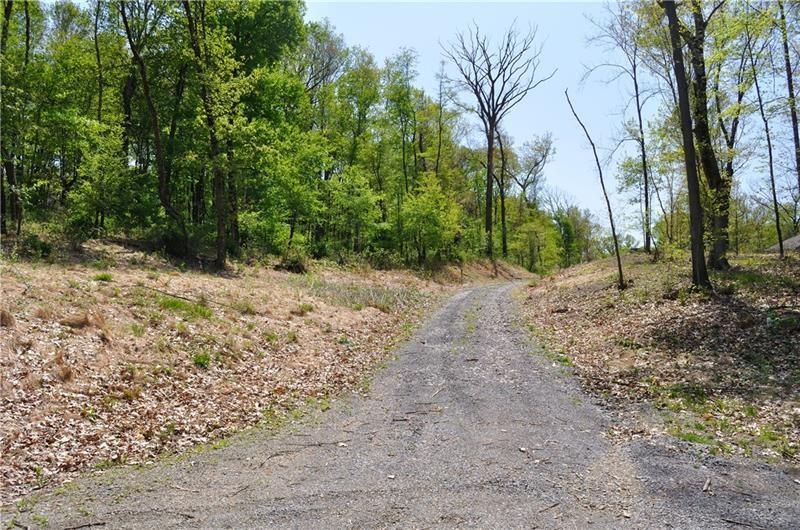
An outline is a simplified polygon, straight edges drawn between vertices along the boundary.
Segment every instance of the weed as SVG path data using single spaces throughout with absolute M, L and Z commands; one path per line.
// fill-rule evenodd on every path
M 271 344 L 276 342 L 278 340 L 278 336 L 274 331 L 268 330 L 262 334 L 263 339 L 267 342 Z
M 36 524 L 40 527 L 42 528 L 46 528 L 48 526 L 49 522 L 48 518 L 41 514 L 35 513 L 31 515 L 31 517 Z
M 125 388 L 122 392 L 122 396 L 124 400 L 130 401 L 134 401 L 138 399 L 141 395 L 142 390 L 140 386 L 136 385 L 129 387 Z
M 169 440 L 176 432 L 176 427 L 174 423 L 170 422 L 165 425 L 156 435 L 159 440 L 162 444 Z
M 192 358 L 194 365 L 200 368 L 207 369 L 211 362 L 211 357 L 209 353 L 205 351 L 201 351 L 194 354 Z
M 190 302 L 185 300 L 166 296 L 158 298 L 158 304 L 161 308 L 170 310 L 180 315 L 189 320 L 200 318 L 211 318 L 213 314 L 212 310 L 202 304 Z
M 241 313 L 247 315 L 256 315 L 257 312 L 252 304 L 249 300 L 241 299 L 237 299 L 232 303 L 232 307 Z
M 297 309 L 291 311 L 292 314 L 299 316 L 304 316 L 308 313 L 313 311 L 314 309 L 313 305 L 306 303 L 301 303 Z
M 156 376 L 160 375 L 169 376 L 173 375 L 174 371 L 172 367 L 167 365 L 156 364 L 152 369 L 152 374 Z
M 286 337 L 287 341 L 289 342 L 296 343 L 298 340 L 298 336 L 296 332 L 297 331 L 291 330 L 287 332 Z
M 107 272 L 103 272 L 95 275 L 93 277 L 94 280 L 100 282 L 109 282 L 113 281 L 113 276 L 111 273 Z
M 93 268 L 100 270 L 106 270 L 115 266 L 116 266 L 116 262 L 110 258 L 104 257 L 94 261 L 89 265 Z
M 134 337 L 143 337 L 144 335 L 144 326 L 140 324 L 134 323 L 132 324 L 131 325 L 131 333 L 132 333 Z
M 211 449 L 213 450 L 217 450 L 222 449 L 229 446 L 230 444 L 229 440 L 227 439 L 221 439 L 211 445 Z

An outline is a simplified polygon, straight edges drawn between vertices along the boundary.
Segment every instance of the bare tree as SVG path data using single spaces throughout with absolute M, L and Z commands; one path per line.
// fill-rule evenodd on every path
M 683 52 L 681 42 L 679 23 L 675 2 L 670 0 L 660 2 L 667 16 L 672 50 L 676 89 L 678 97 L 683 145 L 684 159 L 687 177 L 687 183 L 690 220 L 690 230 L 693 284 L 700 287 L 707 288 L 711 287 L 705 262 L 703 235 L 703 213 L 700 198 L 700 185 L 697 170 L 697 162 L 692 133 L 692 118 L 690 110 L 689 91 L 683 60 Z
M 565 95 L 571 111 L 584 133 L 592 148 L 593 153 L 607 209 L 618 269 L 618 285 L 619 289 L 624 289 L 626 285 L 624 279 L 618 240 L 612 209 L 605 185 L 601 164 L 598 156 L 596 147 L 587 129 L 579 117 L 573 106 L 568 94 L 567 90 L 564 91 Z
M 481 120 L 486 138 L 486 167 L 485 230 L 487 238 L 487 256 L 493 260 L 492 210 L 493 196 L 494 156 L 496 135 L 503 118 L 532 90 L 553 76 L 556 70 L 544 77 L 537 78 L 542 48 L 534 46 L 535 28 L 522 35 L 512 26 L 505 32 L 497 46 L 493 46 L 486 35 L 476 26 L 456 35 L 456 41 L 444 48 L 444 53 L 457 67 L 460 78 L 456 83 L 463 90 L 470 92 L 475 97 L 475 106 L 470 108 Z
M 593 39 L 603 44 L 611 45 L 621 51 L 625 61 L 621 64 L 608 62 L 600 64 L 587 71 L 587 76 L 599 68 L 606 68 L 616 72 L 611 80 L 626 76 L 630 80 L 633 90 L 632 102 L 634 103 L 638 127 L 633 138 L 639 146 L 643 189 L 642 197 L 643 203 L 644 247 L 647 253 L 651 252 L 652 229 L 651 182 L 649 172 L 642 112 L 644 104 L 647 98 L 641 87 L 640 68 L 640 54 L 639 43 L 636 37 L 636 31 L 640 25 L 635 11 L 628 5 L 619 2 L 616 9 L 608 8 L 611 19 L 605 26 L 595 23 L 601 33 Z
M 763 123 L 768 154 L 768 163 L 771 191 L 772 207 L 775 219 L 776 234 L 778 239 L 779 253 L 780 258 L 784 259 L 784 254 L 783 237 L 781 227 L 780 213 L 778 201 L 774 168 L 773 149 L 768 117 L 767 117 L 758 78 L 758 73 L 755 55 L 753 51 L 752 41 L 749 37 L 749 30 L 748 32 L 747 47 L 757 99 L 759 111 Z

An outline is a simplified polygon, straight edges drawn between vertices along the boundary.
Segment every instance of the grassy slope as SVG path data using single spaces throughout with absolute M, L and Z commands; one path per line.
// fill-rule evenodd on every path
M 60 482 L 77 472 L 125 463 L 143 463 L 162 453 L 181 451 L 196 444 L 216 441 L 243 427 L 265 421 L 272 425 L 283 421 L 310 400 L 324 407 L 329 397 L 344 389 L 359 389 L 368 373 L 423 312 L 462 282 L 486 280 L 492 269 L 481 263 L 441 271 L 433 281 L 408 272 L 347 269 L 317 262 L 308 275 L 294 275 L 263 266 L 240 266 L 223 276 L 182 270 L 150 255 L 99 243 L 91 245 L 85 254 L 66 263 L 2 262 L 2 307 L 14 323 L 0 328 L 0 454 L 0 502 L 33 489 Z M 508 278 L 521 272 L 502 265 L 500 275 Z
M 625 271 L 633 285 L 621 292 L 614 287 L 615 263 L 610 260 L 574 267 L 529 287 L 527 309 L 533 330 L 546 342 L 556 363 L 571 364 L 587 388 L 631 412 L 638 401 L 653 404 L 660 413 L 653 428 L 666 431 L 682 439 L 707 445 L 712 452 L 734 452 L 755 455 L 796 465 L 800 462 L 800 260 L 794 255 L 781 264 L 773 255 L 735 257 L 732 271 L 714 274 L 715 294 L 696 292 L 690 288 L 688 262 L 682 258 L 652 263 L 647 256 L 634 254 L 624 257 Z M 632 432 L 639 429 L 630 415 Z

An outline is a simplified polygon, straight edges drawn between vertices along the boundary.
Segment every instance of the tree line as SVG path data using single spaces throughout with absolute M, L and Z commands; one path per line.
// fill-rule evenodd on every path
M 540 69 L 541 48 L 534 29 L 522 32 L 513 26 L 493 40 L 476 26 L 451 37 L 443 46 L 437 89 L 430 94 L 419 88 L 416 51 L 403 48 L 380 64 L 370 52 L 350 44 L 327 22 L 304 22 L 302 2 L 247 1 L 96 0 L 85 4 L 3 0 L 0 33 L 2 107 L 0 227 L 7 240 L 32 242 L 42 235 L 59 235 L 77 244 L 97 236 L 121 236 L 151 243 L 183 259 L 207 259 L 222 268 L 230 258 L 269 253 L 293 257 L 366 258 L 377 266 L 430 265 L 476 256 L 503 257 L 540 273 L 613 253 L 615 237 L 585 210 L 543 182 L 547 164 L 557 153 L 549 132 L 515 140 L 504 130 L 505 117 L 555 73 Z M 797 3 L 708 3 L 693 0 L 681 4 L 640 2 L 611 5 L 594 38 L 613 49 L 622 62 L 595 66 L 586 75 L 629 80 L 632 96 L 619 142 L 637 147 L 618 158 L 618 188 L 640 212 L 634 223 L 646 251 L 697 248 L 711 268 L 726 267 L 728 252 L 758 250 L 800 229 L 800 160 L 793 78 L 797 68 Z M 769 150 L 771 163 L 764 187 L 748 192 L 737 179 L 745 166 L 759 166 Z M 690 145 L 697 153 L 692 181 L 682 160 Z M 681 135 L 683 101 L 688 105 L 691 142 Z M 685 66 L 685 87 L 679 82 L 678 57 Z M 635 239 L 626 235 L 617 246 L 632 247 Z
M 543 202 L 542 185 L 545 167 L 555 152 L 550 134 L 530 137 L 517 148 L 498 125 L 500 116 L 514 105 L 492 109 L 492 141 L 487 156 L 486 146 L 469 146 L 470 109 L 458 100 L 456 79 L 447 79 L 443 63 L 437 93 L 427 94 L 417 86 L 417 52 L 404 48 L 380 65 L 368 51 L 348 44 L 328 22 L 303 22 L 303 3 L 258 1 L 235 3 L 220 1 L 99 0 L 85 5 L 4 0 L 2 28 L 2 230 L 7 236 L 34 237 L 37 229 L 60 234 L 77 243 L 95 236 L 119 235 L 157 243 L 171 254 L 187 258 L 205 256 L 221 268 L 231 256 L 266 252 L 284 255 L 347 258 L 358 253 L 378 265 L 435 264 L 502 249 L 502 256 L 541 272 L 605 254 L 600 227 L 586 211 L 556 195 Z M 530 64 L 533 36 L 509 30 L 506 39 L 522 39 L 527 47 L 511 46 L 514 64 Z M 502 162 L 493 167 L 494 154 Z
M 800 4 L 791 1 L 747 2 L 688 0 L 684 2 L 667 1 L 621 3 L 607 6 L 607 17 L 594 23 L 598 31 L 592 41 L 616 51 L 621 60 L 595 65 L 587 70 L 587 75 L 622 82 L 630 91 L 619 143 L 631 142 L 637 147 L 619 159 L 618 174 L 620 189 L 640 211 L 636 222 L 646 250 L 691 249 L 694 284 L 710 287 L 708 269 L 727 270 L 730 252 L 761 251 L 776 243 L 783 258 L 783 239 L 800 231 L 800 143 L 794 82 L 798 68 Z M 745 178 L 748 173 L 755 176 L 755 183 Z M 642 118 L 647 113 L 655 119 Z

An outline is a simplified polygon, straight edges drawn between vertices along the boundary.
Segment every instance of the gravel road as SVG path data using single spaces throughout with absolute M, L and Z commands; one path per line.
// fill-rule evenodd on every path
M 350 396 L 334 401 L 331 409 L 300 425 L 274 434 L 259 429 L 233 439 L 230 445 L 139 470 L 120 469 L 99 477 L 86 477 L 64 491 L 42 495 L 27 512 L 17 515 L 18 526 L 44 524 L 56 528 L 102 525 L 106 528 L 430 528 L 453 527 L 514 528 L 800 528 L 800 483 L 782 470 L 751 461 L 703 456 L 695 447 L 666 437 L 612 443 L 606 435 L 613 417 L 580 390 L 569 370 L 548 360 L 531 340 L 517 311 L 516 283 L 473 287 L 453 296 L 396 354 L 396 358 L 375 376 L 368 397 Z

